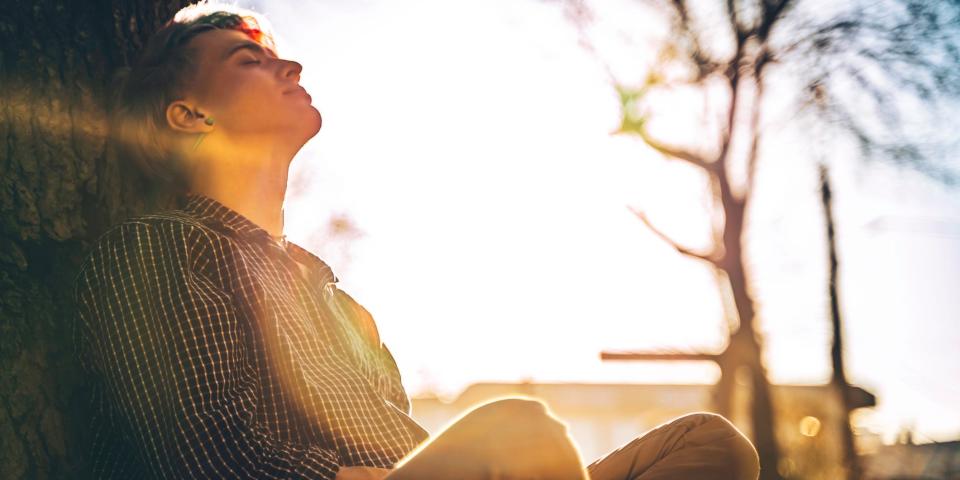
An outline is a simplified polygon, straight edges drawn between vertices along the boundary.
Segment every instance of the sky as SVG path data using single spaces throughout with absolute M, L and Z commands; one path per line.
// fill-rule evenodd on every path
M 280 34 L 280 55 L 303 63 L 302 80 L 324 120 L 322 129 L 299 153 L 291 166 L 285 213 L 285 234 L 326 259 L 340 278 L 340 285 L 374 314 L 382 337 L 397 359 L 408 393 L 452 396 L 477 381 L 520 381 L 707 383 L 716 380 L 716 368 L 710 364 L 600 362 L 599 351 L 662 348 L 716 350 L 722 347 L 726 328 L 714 274 L 703 263 L 680 255 L 649 231 L 627 207 L 645 211 L 659 227 L 685 246 L 704 247 L 709 240 L 703 178 L 690 166 L 663 158 L 634 137 L 613 134 L 620 122 L 620 103 L 599 61 L 578 44 L 578 33 L 557 3 L 535 0 L 363 2 L 237 2 L 266 14 Z M 830 328 L 826 279 L 826 250 L 815 160 L 829 156 L 834 189 L 840 268 L 841 307 L 846 323 L 848 378 L 878 395 L 878 406 L 856 422 L 890 440 L 902 427 L 914 428 L 918 442 L 960 438 L 960 321 L 960 194 L 911 171 L 859 160 L 857 152 L 843 141 L 820 147 L 776 114 L 761 153 L 747 248 L 769 375 L 774 382 L 808 384 L 828 381 Z M 645 41 L 665 28 L 635 2 L 613 2 L 620 9 L 598 28 L 597 43 L 608 48 L 619 78 L 641 78 L 656 49 Z M 343 250 L 322 242 L 325 225 L 335 215 L 347 215 L 362 233 Z M 694 104 L 680 98 L 661 123 L 664 134 L 695 139 L 699 131 L 675 112 Z

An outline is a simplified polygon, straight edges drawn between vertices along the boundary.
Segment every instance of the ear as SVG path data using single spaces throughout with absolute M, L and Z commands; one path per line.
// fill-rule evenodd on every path
M 171 129 L 179 132 L 188 133 L 205 133 L 211 131 L 214 127 L 204 123 L 205 115 L 188 103 L 181 100 L 177 100 L 170 103 L 165 110 L 166 120 Z

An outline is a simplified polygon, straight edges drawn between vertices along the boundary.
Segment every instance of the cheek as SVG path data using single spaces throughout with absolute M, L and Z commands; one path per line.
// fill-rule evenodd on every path
M 229 112 L 234 115 L 239 114 L 249 115 L 255 117 L 269 114 L 271 105 L 277 101 L 278 93 L 273 81 L 265 75 L 245 74 L 222 80 L 216 93 L 225 112 Z

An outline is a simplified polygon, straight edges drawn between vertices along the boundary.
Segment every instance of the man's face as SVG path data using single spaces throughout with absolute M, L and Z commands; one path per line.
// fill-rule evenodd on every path
M 311 105 L 311 97 L 299 84 L 302 66 L 295 61 L 276 58 L 275 53 L 257 43 L 243 33 L 235 30 L 218 29 L 201 33 L 191 40 L 190 45 L 196 50 L 197 72 L 191 91 L 200 108 L 214 118 L 217 129 L 231 136 L 262 140 L 276 140 L 284 137 L 305 142 L 319 131 L 322 121 L 319 111 Z

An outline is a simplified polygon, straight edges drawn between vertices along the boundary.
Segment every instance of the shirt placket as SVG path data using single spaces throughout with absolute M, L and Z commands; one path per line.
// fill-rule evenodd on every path
M 271 238 L 267 238 L 262 242 L 267 244 L 267 248 L 272 251 L 275 257 L 278 258 L 287 265 L 289 269 L 293 270 L 306 284 L 311 285 L 315 280 L 314 276 L 307 266 L 304 265 L 293 258 L 281 243 Z
M 332 316 L 334 321 L 340 324 L 340 328 L 347 329 L 351 328 L 348 320 L 335 306 L 334 294 L 335 284 L 330 282 L 321 285 L 321 280 L 316 271 L 294 259 L 290 252 L 278 242 L 271 238 L 266 238 L 262 241 L 266 243 L 271 255 L 283 262 L 290 269 L 294 270 L 299 277 L 304 281 L 304 285 L 309 294 L 316 295 L 326 314 Z

